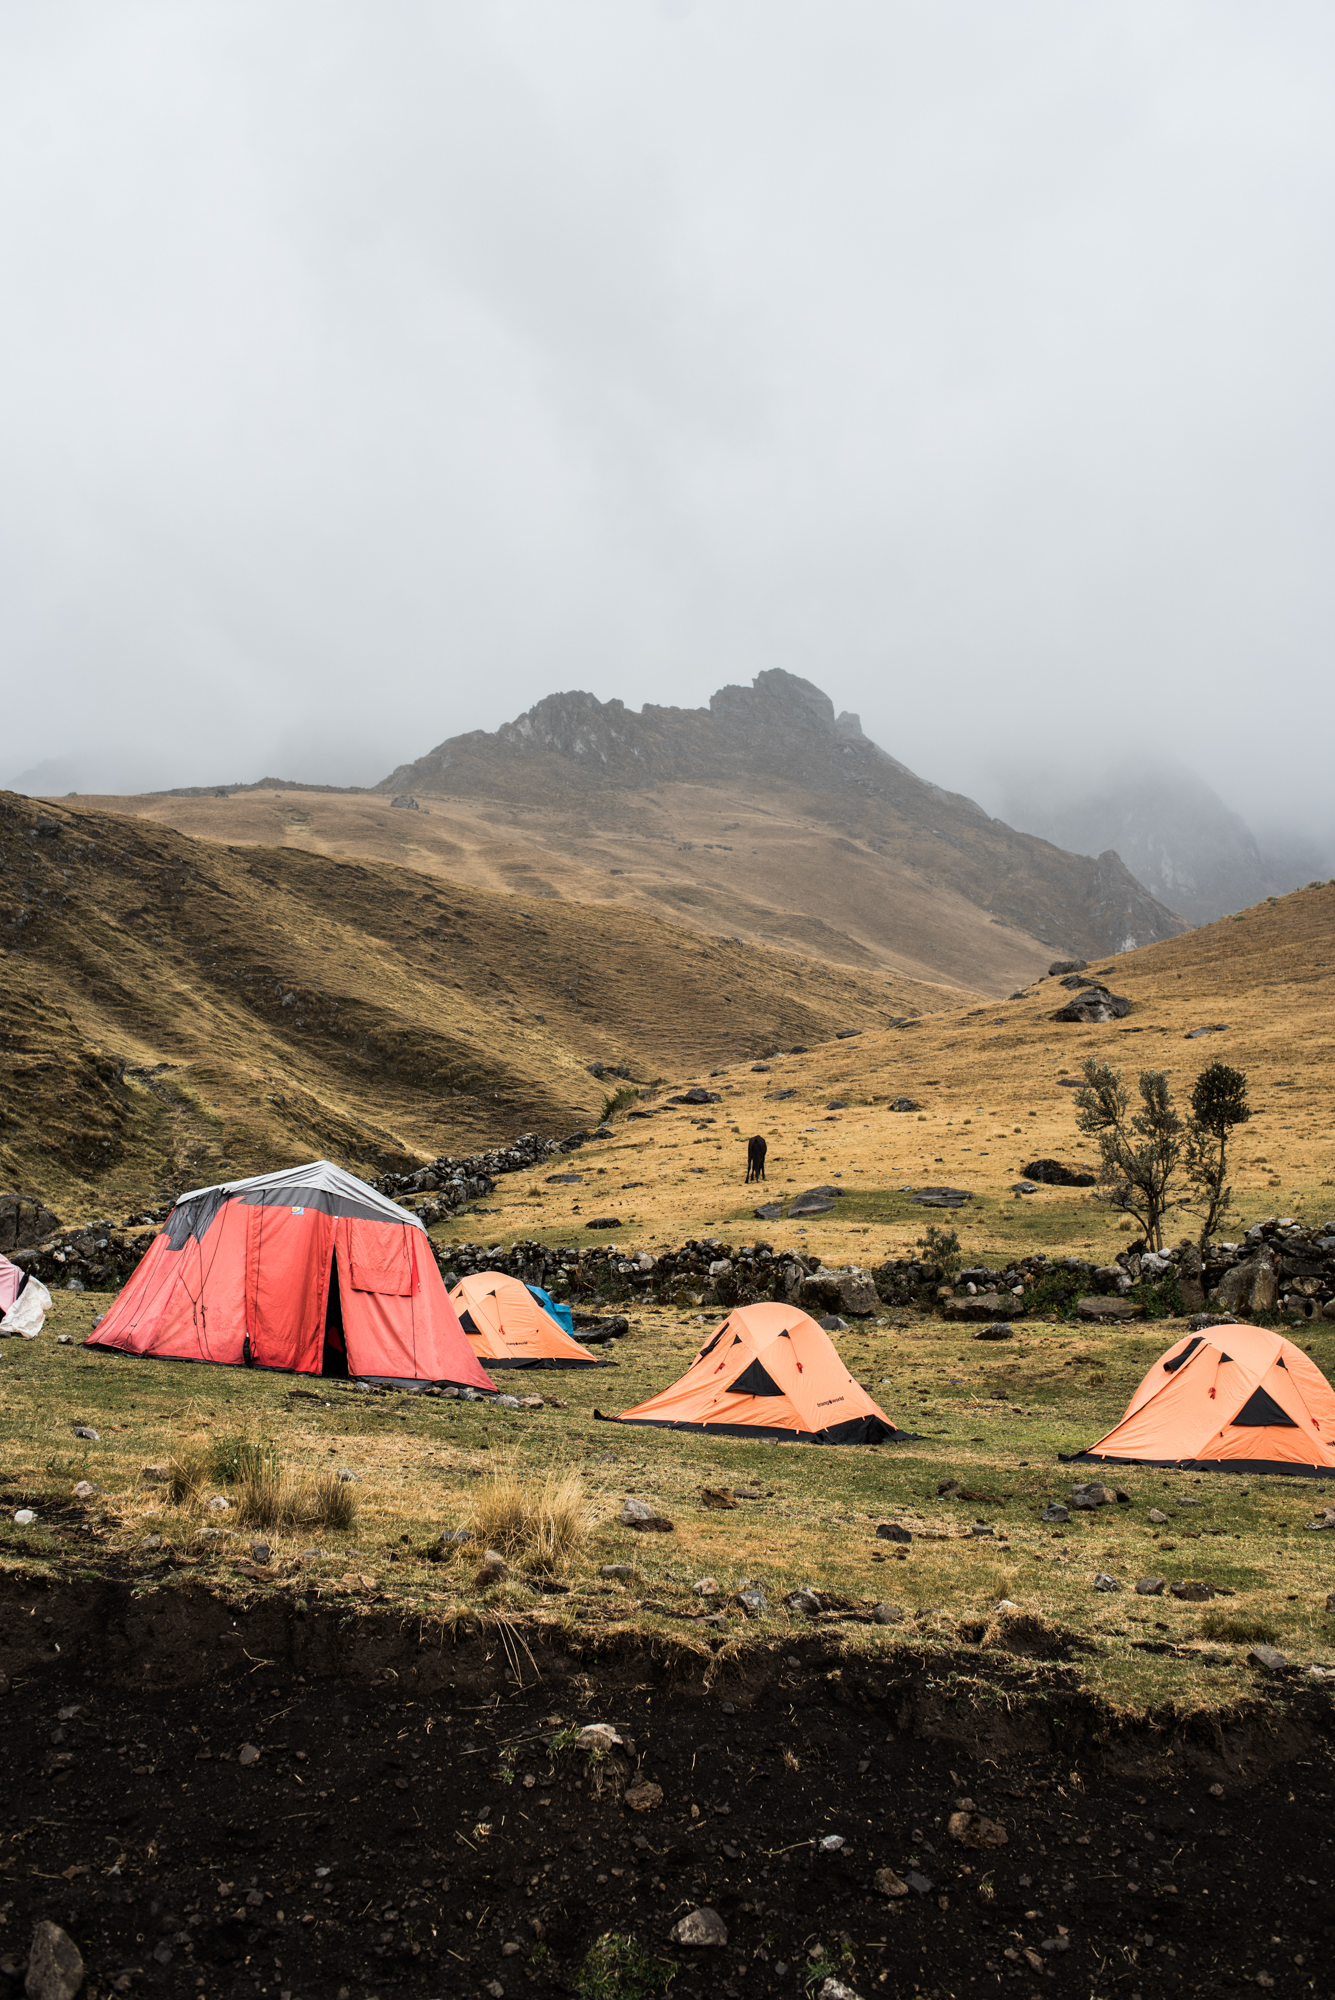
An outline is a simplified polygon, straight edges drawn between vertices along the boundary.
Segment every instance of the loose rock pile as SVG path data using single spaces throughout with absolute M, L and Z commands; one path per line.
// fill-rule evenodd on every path
M 1288 1218 L 1272 1218 L 1251 1227 L 1242 1242 L 1210 1245 L 1198 1280 L 1210 1304 L 1225 1312 L 1263 1314 L 1280 1311 L 1295 1323 L 1335 1319 L 1335 1219 L 1312 1227 Z
M 465 1156 L 442 1156 L 410 1174 L 385 1173 L 373 1183 L 377 1190 L 400 1202 L 409 1201 L 427 1228 L 494 1191 L 496 1180 L 505 1174 L 527 1171 L 553 1155 L 569 1154 L 596 1138 L 612 1137 L 611 1127 L 602 1126 L 591 1132 L 581 1129 L 560 1140 L 546 1140 L 534 1134 L 522 1134 L 507 1147 Z M 428 1196 L 426 1200 L 412 1201 L 413 1196 Z

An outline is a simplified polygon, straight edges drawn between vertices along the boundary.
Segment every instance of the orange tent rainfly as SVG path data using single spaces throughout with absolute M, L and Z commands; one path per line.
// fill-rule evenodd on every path
M 84 1345 L 142 1356 L 222 1363 L 406 1384 L 435 1381 L 494 1391 L 458 1321 L 421 1222 L 368 1185 L 325 1160 L 181 1195 L 131 1279 Z
M 1219 1324 L 1179 1341 L 1146 1373 L 1118 1426 L 1078 1459 L 1180 1466 L 1198 1470 L 1335 1475 L 1335 1392 L 1309 1356 L 1277 1332 L 1245 1324 Z
M 739 1307 L 715 1331 L 679 1382 L 656 1397 L 622 1413 L 618 1421 L 748 1438 L 831 1444 L 875 1444 L 905 1437 L 849 1374 L 824 1330 L 799 1309 L 776 1302 Z
M 529 1367 L 561 1368 L 599 1365 L 595 1358 L 560 1326 L 539 1304 L 520 1280 L 492 1270 L 462 1279 L 448 1294 L 475 1354 L 490 1368 Z

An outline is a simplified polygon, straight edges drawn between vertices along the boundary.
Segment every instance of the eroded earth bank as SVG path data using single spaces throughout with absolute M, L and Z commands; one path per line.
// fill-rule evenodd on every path
M 1134 1995 L 1167 1990 L 1206 1996 L 1253 1984 L 1281 1993 L 1328 1992 L 1335 1905 L 1331 1866 L 1331 1707 L 1327 1693 L 1279 1675 L 1226 1715 L 1116 1717 L 1089 1696 L 1065 1661 L 851 1648 L 830 1630 L 714 1653 L 619 1635 L 598 1642 L 543 1623 L 431 1628 L 272 1598 L 246 1607 L 201 1590 L 146 1592 L 128 1579 L 40 1584 L 9 1577 L 0 1604 L 0 1703 L 5 1749 L 0 2000 L 20 1993 L 34 1924 L 59 1923 L 84 1954 L 87 1991 L 365 2000 L 368 1995 L 639 1995 L 670 1981 L 673 1995 L 815 1994 L 833 1976 L 857 1993 Z M 701 1906 L 717 1913 L 719 1943 L 674 1943 L 674 1926 Z M 610 1724 L 621 1743 L 584 1738 L 592 1724 Z

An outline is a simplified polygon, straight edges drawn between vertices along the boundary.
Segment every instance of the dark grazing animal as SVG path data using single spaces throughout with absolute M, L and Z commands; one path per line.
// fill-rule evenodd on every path
M 767 1142 L 763 1136 L 754 1136 L 748 1140 L 746 1183 L 765 1180 L 765 1163 L 767 1151 Z

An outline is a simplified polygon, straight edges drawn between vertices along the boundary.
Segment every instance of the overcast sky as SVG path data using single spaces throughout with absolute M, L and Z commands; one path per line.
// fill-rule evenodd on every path
M 189 0 L 8 0 L 0 14 L 0 781 L 41 768 L 60 791 L 286 776 L 368 783 L 457 730 L 494 726 L 556 688 L 691 704 L 772 664 L 810 676 L 923 776 L 987 795 L 1047 758 L 1096 776 L 1122 755 L 1161 750 L 1191 762 L 1248 812 L 1332 823 L 1330 699 L 1335 11 L 1321 3 L 1149 0 L 457 0 Z

